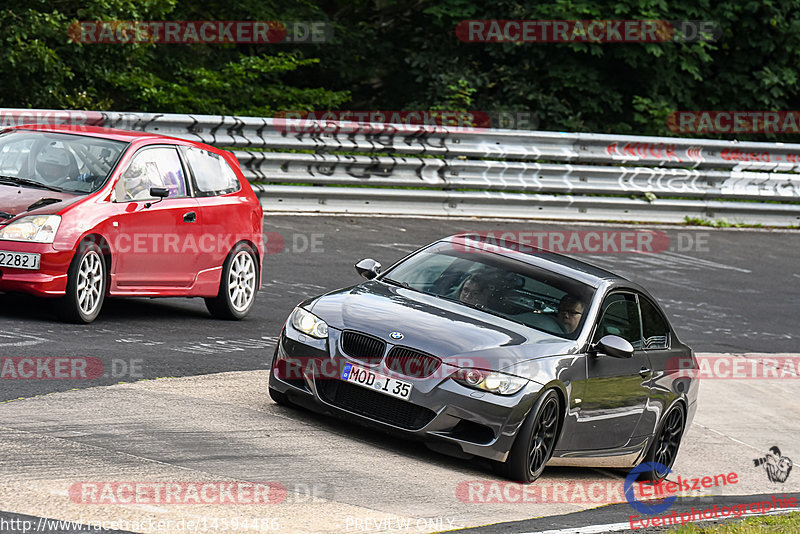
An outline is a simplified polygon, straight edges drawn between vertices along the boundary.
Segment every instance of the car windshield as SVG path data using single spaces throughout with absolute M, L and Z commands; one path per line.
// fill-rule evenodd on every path
M 385 273 L 379 280 L 458 302 L 545 332 L 568 339 L 576 339 L 583 327 L 587 310 L 595 292 L 594 288 L 565 276 L 519 261 L 462 244 L 438 243 L 412 256 Z
M 127 144 L 123 142 L 80 135 L 27 130 L 10 130 L 0 134 L 0 183 L 10 183 L 27 187 L 36 187 L 38 183 L 47 188 L 75 193 L 90 193 L 102 187 Z

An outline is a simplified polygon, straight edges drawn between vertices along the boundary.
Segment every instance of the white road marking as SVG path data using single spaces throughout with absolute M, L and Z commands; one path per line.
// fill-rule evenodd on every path
M 5 331 L 0 331 L 0 347 L 18 347 L 31 346 L 46 342 L 48 340 L 40 337 L 31 335 Z

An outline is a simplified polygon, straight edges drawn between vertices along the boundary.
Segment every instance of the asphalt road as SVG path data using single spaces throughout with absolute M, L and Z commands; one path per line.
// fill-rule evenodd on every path
M 11 369 L 1 370 L 0 401 L 66 390 L 148 378 L 185 376 L 230 371 L 266 369 L 275 339 L 292 308 L 304 298 L 361 281 L 352 266 L 359 258 L 373 257 L 387 266 L 416 248 L 444 236 L 460 232 L 549 232 L 548 237 L 569 232 L 597 231 L 605 233 L 646 231 L 648 226 L 553 224 L 464 220 L 291 216 L 267 216 L 264 231 L 286 244 L 282 252 L 265 257 L 263 283 L 252 314 L 241 322 L 216 321 L 209 316 L 201 299 L 108 299 L 98 320 L 87 327 L 57 323 L 48 301 L 23 295 L 0 295 L 0 357 L 97 357 L 103 367 L 97 378 L 77 380 L 13 380 Z M 665 307 L 681 338 L 699 352 L 798 352 L 797 316 L 800 311 L 800 232 L 666 227 L 655 230 L 669 236 L 669 250 L 647 254 L 609 252 L 575 255 L 646 285 Z
M 351 265 L 368 256 L 388 265 L 427 242 L 458 232 L 547 232 L 548 238 L 596 231 L 603 235 L 654 230 L 668 236 L 669 246 L 655 254 L 599 252 L 575 255 L 642 283 L 662 302 L 680 337 L 699 352 L 798 353 L 797 313 L 800 306 L 800 232 L 667 228 L 455 220 L 268 216 L 265 231 L 286 244 L 282 252 L 266 257 L 264 280 L 253 314 L 241 322 L 211 320 L 201 299 L 120 299 L 107 301 L 99 320 L 87 327 L 57 323 L 47 301 L 19 295 L 0 295 L 0 357 L 94 357 L 97 378 L 82 380 L 14 380 L 12 368 L 0 367 L 0 415 L 4 455 L 0 462 L 0 508 L 37 519 L 42 517 L 73 520 L 195 517 L 208 514 L 252 516 L 251 509 L 76 506 L 66 495 L 76 480 L 278 480 L 288 488 L 288 500 L 268 512 L 289 532 L 356 532 L 407 521 L 422 522 L 426 532 L 549 515 L 550 519 L 493 527 L 487 532 L 528 531 L 628 520 L 628 504 L 567 516 L 561 514 L 592 508 L 598 503 L 558 502 L 530 507 L 513 503 L 481 504 L 459 501 L 455 487 L 467 481 L 497 481 L 486 461 L 463 462 L 430 452 L 420 444 L 402 442 L 303 411 L 278 407 L 265 396 L 266 368 L 279 331 L 291 308 L 306 297 L 361 281 Z M 742 480 L 727 496 L 798 491 L 797 480 L 774 488 L 751 462 L 773 445 L 792 448 L 800 435 L 798 410 L 785 402 L 797 395 L 796 381 L 714 382 L 701 389 L 701 408 L 676 462 L 675 473 L 691 477 L 737 470 Z M 620 472 L 548 467 L 541 483 L 620 483 Z M 86 389 L 120 382 L 137 382 L 110 388 Z M 208 376 L 151 381 L 146 378 Z

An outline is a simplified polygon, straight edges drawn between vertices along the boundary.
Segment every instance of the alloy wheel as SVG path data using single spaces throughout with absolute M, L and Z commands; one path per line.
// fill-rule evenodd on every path
M 97 252 L 93 251 L 89 251 L 81 260 L 78 270 L 77 287 L 77 301 L 81 311 L 88 316 L 94 313 L 100 303 L 103 289 L 104 277 L 103 260 Z
M 532 443 L 529 455 L 529 471 L 534 475 L 538 473 L 549 458 L 555 443 L 558 419 L 558 400 L 554 397 L 550 397 L 542 406 L 532 434 Z
M 247 309 L 254 298 L 256 281 L 256 268 L 252 256 L 248 251 L 242 250 L 236 254 L 232 262 L 228 277 L 228 292 L 231 304 L 235 310 L 240 312 Z
M 682 436 L 684 425 L 684 418 L 682 409 L 673 409 L 668 416 L 659 435 L 654 456 L 654 461 L 658 464 L 657 468 L 660 472 L 662 466 L 667 469 L 671 468 L 675 460 Z M 666 476 L 667 472 L 661 473 L 661 472 L 656 473 L 661 477 Z

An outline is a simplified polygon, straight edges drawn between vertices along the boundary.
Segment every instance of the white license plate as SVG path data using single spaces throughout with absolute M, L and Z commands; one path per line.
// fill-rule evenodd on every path
M 409 399 L 413 386 L 411 383 L 388 377 L 370 370 L 359 367 L 347 362 L 344 366 L 341 379 L 354 384 L 391 396 L 405 400 Z
M 23 269 L 30 269 L 34 270 L 39 268 L 40 260 L 40 254 L 32 253 L 21 253 L 6 251 L 0 251 L 0 267 L 7 267 Z

